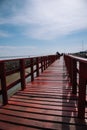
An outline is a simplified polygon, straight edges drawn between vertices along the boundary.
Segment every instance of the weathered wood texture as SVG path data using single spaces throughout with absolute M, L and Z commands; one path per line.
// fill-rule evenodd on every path
M 23 90 L 25 91 L 19 91 L 14 95 L 12 96 L 8 102 L 8 105 L 4 106 L 0 108 L 0 129 L 9 130 L 18 130 L 16 129 L 25 130 L 40 130 L 44 129 L 49 130 L 87 130 L 87 114 L 86 112 L 85 120 L 78 119 L 77 116 L 78 115 L 77 108 L 77 101 L 78 97 L 76 95 L 72 94 L 72 89 L 69 83 L 67 76 L 66 69 L 63 62 L 63 58 L 60 58 L 62 59 L 56 61 L 47 68 L 39 77 L 35 78 L 35 80 L 30 83 L 27 84 L 26 89 Z M 86 111 L 87 113 L 87 108 Z

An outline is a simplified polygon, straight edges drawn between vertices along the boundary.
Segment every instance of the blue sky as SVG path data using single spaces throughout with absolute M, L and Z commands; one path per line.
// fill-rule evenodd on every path
M 58 50 L 61 54 L 61 52 L 75 52 L 85 50 L 87 50 L 87 0 L 0 0 L 0 56 L 19 55 L 38 55 L 51 54 L 55 54 Z

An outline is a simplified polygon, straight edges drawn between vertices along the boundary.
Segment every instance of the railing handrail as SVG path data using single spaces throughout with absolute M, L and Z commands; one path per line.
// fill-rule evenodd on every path
M 24 59 L 26 60 L 27 59 L 35 58 L 39 57 L 37 58 L 43 57 L 54 56 L 58 56 L 56 55 L 44 55 L 40 56 L 35 56 L 25 57 L 17 58 L 19 57 L 10 59 L 9 58 L 7 59 L 0 59 L 0 62 L 3 62 L 12 61 Z
M 71 58 L 76 60 L 77 61 L 87 63 L 87 58 L 80 57 L 72 55 L 67 55 L 65 56 L 71 57 Z

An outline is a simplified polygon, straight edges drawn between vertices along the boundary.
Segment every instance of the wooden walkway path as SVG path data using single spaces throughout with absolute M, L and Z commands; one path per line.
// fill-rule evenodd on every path
M 25 90 L 23 91 L 19 91 L 14 95 L 10 98 L 8 105 L 5 106 L 0 108 L 0 130 L 19 130 L 17 129 L 24 130 L 45 130 L 43 129 L 50 130 L 87 130 L 87 112 L 85 120 L 78 119 L 77 116 L 77 98 L 76 96 L 71 94 L 71 88 L 69 85 L 69 83 L 67 77 L 66 69 L 63 62 L 63 58 L 60 58 L 62 59 L 56 61 L 49 67 L 38 77 L 32 82 L 27 84 L 27 86 Z

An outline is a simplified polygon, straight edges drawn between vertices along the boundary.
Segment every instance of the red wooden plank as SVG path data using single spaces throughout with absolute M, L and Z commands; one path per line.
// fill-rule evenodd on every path
M 8 118 L 10 118 L 8 117 L 12 118 L 13 121 L 13 118 L 20 118 L 27 119 L 35 121 L 36 119 L 36 121 L 40 121 L 49 122 L 50 123 L 51 122 L 55 124 L 55 123 L 62 122 L 60 123 L 64 122 L 62 123 L 68 123 L 69 119 L 70 121 L 70 123 L 73 124 L 77 124 L 81 121 L 79 120 L 76 121 L 76 123 L 73 117 L 72 120 L 70 116 L 65 117 L 63 116 L 57 116 L 47 115 L 41 114 L 29 113 L 17 111 L 6 110 L 2 110 L 2 108 L 0 112 L 2 118 L 2 114 L 6 116 L 7 114 Z M 82 125 L 86 125 L 83 121 Z
M 10 116 L 2 114 L 0 114 L 0 120 L 3 121 L 9 122 L 13 124 L 19 125 L 23 125 L 28 127 L 32 127 L 41 128 L 41 129 L 44 128 L 49 129 L 53 129 L 55 126 L 55 124 L 51 122 L 43 122 L 36 120 L 34 120 L 23 118 Z
M 40 100 L 36 100 L 34 99 L 35 100 L 31 99 L 17 98 L 12 98 L 9 100 L 13 101 L 17 101 L 21 102 L 32 103 L 33 104 L 34 103 L 38 104 L 47 105 L 57 106 L 61 106 L 64 105 L 62 106 L 74 107 L 73 102 L 74 101 L 67 102 L 69 101 L 64 101 L 66 102 L 62 101 L 64 102 L 60 101 L 54 102 L 50 101 L 52 102 L 43 100 L 42 101 Z
M 31 107 L 33 108 L 28 107 L 18 106 L 13 105 L 15 106 L 11 105 L 7 105 L 9 106 L 5 106 L 4 108 L 10 110 L 20 111 L 25 112 L 31 113 L 35 113 L 39 114 L 37 113 L 47 115 L 59 116 L 66 116 L 66 115 L 71 117 L 71 111 L 66 111 L 62 110 L 64 111 L 60 110 L 56 110 L 58 111 L 52 110 L 46 109 L 48 110 L 44 109 L 37 108 Z M 72 117 L 75 116 L 73 117 L 77 117 L 77 112 L 76 111 L 72 113 Z M 62 115 L 62 114 L 63 114 L 64 115 Z
M 72 111 L 77 111 L 77 108 L 74 108 L 65 106 L 64 108 L 64 105 L 62 109 L 62 106 L 57 106 L 53 105 L 55 106 L 52 106 L 48 105 L 50 106 L 46 105 L 37 104 L 33 103 L 34 104 L 31 103 L 27 104 L 29 103 L 21 102 L 13 101 L 9 101 L 9 104 L 13 105 L 11 104 L 16 105 L 28 107 L 33 107 L 42 109 L 46 109 L 57 110 L 55 111 L 60 110 L 65 110 L 70 111 L 74 112 Z
M 19 130 L 17 129 L 22 130 L 39 130 L 37 128 L 27 127 L 19 125 L 12 124 L 7 122 L 0 121 L 0 130 Z

